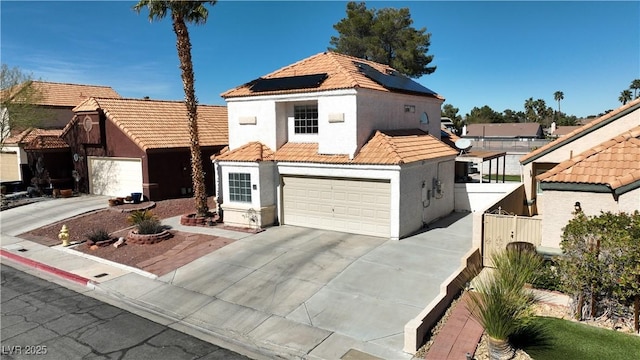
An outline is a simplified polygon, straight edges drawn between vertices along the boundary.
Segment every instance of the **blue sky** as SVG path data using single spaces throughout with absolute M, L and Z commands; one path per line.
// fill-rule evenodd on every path
M 464 115 L 475 106 L 487 105 L 497 111 L 522 109 L 526 98 L 544 99 L 550 107 L 558 107 L 552 96 L 557 89 L 564 92 L 562 111 L 579 117 L 597 114 L 620 106 L 618 99 L 621 91 L 628 88 L 632 80 L 640 78 L 640 1 L 614 2 L 573 1 L 569 2 L 473 1 L 428 2 L 424 1 L 368 1 L 368 8 L 409 7 L 416 28 L 426 27 L 431 36 L 430 54 L 434 55 L 435 73 L 421 77 L 417 81 L 442 95 Z M 4 1 L 0 2 L 1 18 L 0 54 L 3 65 L 17 66 L 37 79 L 59 82 L 95 84 L 111 86 L 124 97 L 181 100 L 183 95 L 173 32 L 169 20 L 149 23 L 146 11 L 139 15 L 130 9 L 135 2 L 107 1 Z M 331 36 L 338 35 L 332 26 L 345 16 L 346 1 L 220 1 L 210 9 L 208 23 L 190 27 L 196 76 L 196 94 L 202 104 L 225 104 L 220 93 L 297 61 L 326 50 Z

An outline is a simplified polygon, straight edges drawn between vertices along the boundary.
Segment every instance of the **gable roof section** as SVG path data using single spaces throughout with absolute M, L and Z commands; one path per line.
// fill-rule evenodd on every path
M 259 142 L 250 142 L 232 151 L 228 151 L 228 147 L 222 150 L 220 154 L 212 157 L 222 161 L 254 162 L 265 161 L 270 161 L 274 160 L 274 152 L 267 146 Z
M 115 90 L 108 86 L 104 86 L 77 84 L 61 83 L 38 81 L 32 81 L 33 87 L 41 92 L 42 97 L 36 101 L 36 105 L 53 106 L 74 107 L 90 97 L 101 97 L 120 98 L 120 96 Z M 11 92 L 10 88 L 9 90 L 2 90 Z M 20 84 L 20 87 L 25 86 Z
M 449 156 L 454 156 L 458 153 L 436 138 L 418 129 L 410 129 L 406 130 L 395 130 L 377 131 L 352 161 L 348 156 L 338 154 L 334 155 L 318 154 L 318 143 L 287 143 L 274 153 L 266 146 L 258 142 L 252 142 L 232 151 L 211 158 L 223 161 L 241 161 L 245 162 L 264 161 L 272 161 L 310 163 L 345 164 L 397 165 Z
M 345 89 L 363 88 L 388 92 L 403 92 L 396 89 L 386 87 L 364 74 L 368 72 L 377 76 L 378 80 L 382 79 L 401 81 L 425 89 L 433 94 L 419 93 L 418 95 L 444 99 L 430 90 L 423 87 L 405 76 L 398 74 L 396 70 L 386 65 L 354 57 L 333 52 L 323 52 L 289 65 L 257 79 L 220 94 L 224 98 L 229 98 L 262 95 L 274 95 L 315 91 L 323 91 Z M 311 88 L 288 88 L 266 91 L 255 91 L 251 88 L 262 79 L 278 79 L 309 76 L 327 74 L 326 78 L 318 85 Z
M 535 137 L 539 135 L 542 129 L 540 124 L 536 123 L 478 123 L 467 125 L 467 133 L 463 136 L 470 137 L 507 137 L 511 138 L 524 137 Z
M 61 138 L 57 135 L 39 135 L 27 144 L 26 144 L 24 148 L 29 151 L 40 150 L 67 149 L 70 146 Z
M 603 185 L 619 194 L 640 186 L 640 125 L 629 131 L 586 151 L 571 159 L 563 162 L 547 172 L 536 177 L 543 183 L 585 184 L 594 185 Z M 564 186 L 557 186 L 553 184 L 545 184 L 547 189 L 571 189 Z M 636 186 L 632 186 L 635 182 Z
M 58 137 L 62 134 L 62 130 L 58 129 L 47 129 L 33 128 L 29 128 L 15 135 L 10 136 L 5 142 L 6 145 L 13 144 L 27 144 L 31 142 L 35 139 L 40 136 L 47 136 Z
M 112 121 L 116 126 L 144 151 L 155 149 L 190 147 L 190 140 L 186 108 L 183 101 L 166 101 L 135 99 L 90 98 L 72 110 L 77 114 L 74 118 L 65 128 L 63 134 L 78 122 L 80 117 L 78 113 L 90 111 L 103 111 L 108 120 Z M 228 145 L 228 129 L 227 108 L 223 106 L 198 105 L 198 129 L 200 146 Z
M 640 109 L 640 98 L 638 98 L 617 109 L 606 114 L 597 119 L 593 120 L 563 136 L 535 150 L 520 158 L 520 163 L 523 165 L 527 164 L 583 136 L 606 125 L 631 112 Z
M 581 126 L 557 126 L 556 130 L 550 135 L 557 136 L 564 136 L 572 132 L 580 127 Z

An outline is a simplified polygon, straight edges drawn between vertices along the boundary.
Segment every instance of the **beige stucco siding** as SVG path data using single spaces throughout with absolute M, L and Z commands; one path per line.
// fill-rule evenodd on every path
M 580 202 L 583 213 L 588 216 L 598 216 L 601 212 L 630 212 L 640 209 L 640 188 L 624 194 L 616 201 L 611 193 L 595 193 L 546 190 L 543 197 L 554 200 L 544 202 L 544 212 L 554 216 L 543 216 L 542 233 L 542 246 L 547 247 L 559 248 L 563 229 L 569 221 L 574 215 L 574 206 L 576 202 Z
M 402 166 L 400 178 L 400 214 L 399 219 L 400 237 L 407 236 L 423 227 L 423 222 L 427 224 L 450 213 L 454 210 L 454 158 L 444 160 L 428 162 L 424 164 L 420 163 L 409 164 Z M 434 179 L 439 180 L 441 184 L 441 194 L 434 190 Z

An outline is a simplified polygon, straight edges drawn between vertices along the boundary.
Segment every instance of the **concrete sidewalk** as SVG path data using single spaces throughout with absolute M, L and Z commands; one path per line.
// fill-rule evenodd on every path
M 78 252 L 58 246 L 47 247 L 12 236 L 20 233 L 2 224 L 2 255 L 31 266 L 43 265 L 43 272 L 55 268 L 60 275 L 76 282 L 79 278 L 97 293 L 108 294 L 122 303 L 175 328 L 214 343 L 231 345 L 233 350 L 254 357 L 274 358 L 337 359 L 344 357 L 367 359 L 409 359 L 413 356 L 402 351 L 404 326 L 438 295 L 440 284 L 460 265 L 460 259 L 471 247 L 472 217 L 456 215 L 432 226 L 430 230 L 400 241 L 392 241 L 380 238 L 287 226 L 273 227 L 256 235 L 213 228 L 180 227 L 177 218 L 167 219 L 166 223 L 181 231 L 200 232 L 237 239 L 232 243 L 159 278 L 143 271 L 91 257 L 81 256 Z

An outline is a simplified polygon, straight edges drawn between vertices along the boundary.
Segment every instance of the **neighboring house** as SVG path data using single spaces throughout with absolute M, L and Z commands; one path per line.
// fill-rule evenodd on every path
M 472 138 L 475 140 L 512 140 L 516 139 L 522 141 L 537 139 L 544 139 L 544 133 L 541 125 L 537 123 L 478 123 L 466 125 L 466 129 L 462 136 L 468 138 Z
M 587 215 L 599 215 L 601 211 L 622 212 L 632 212 L 640 209 L 640 121 L 639 125 L 570 159 L 563 162 L 537 177 L 545 196 L 554 200 L 543 202 L 545 216 L 543 221 L 542 234 L 542 246 L 557 247 L 561 237 L 562 229 L 573 216 L 572 212 L 577 207 Z
M 33 156 L 31 162 L 25 150 L 27 143 L 33 140 L 33 136 L 40 136 L 44 130 L 62 130 L 73 116 L 73 108 L 89 97 L 96 96 L 118 98 L 119 94 L 110 87 L 90 85 L 58 83 L 38 81 L 33 81 L 32 85 L 41 95 L 37 100 L 36 104 L 42 111 L 37 112 L 44 117 L 38 120 L 38 129 L 10 129 L 11 135 L 6 141 L 0 155 L 0 161 L 2 165 L 2 171 L 0 175 L 0 182 L 13 181 L 20 182 L 24 185 L 29 185 L 32 177 L 38 175 L 35 167 L 37 158 Z M 50 174 L 59 173 L 56 178 L 65 179 L 71 179 L 71 168 L 67 165 L 62 166 L 60 162 L 70 164 L 70 153 L 67 160 L 62 160 L 60 144 L 56 142 L 50 150 L 39 148 L 40 153 L 45 157 L 46 168 Z M 53 168 L 49 166 L 54 164 L 60 164 Z M 50 159 L 51 153 L 57 154 Z M 50 142 L 43 142 L 44 147 Z M 8 89 L 2 91 L 12 91 Z
M 580 202 L 583 212 L 590 214 L 598 214 L 600 210 L 623 211 L 638 209 L 639 191 L 633 187 L 640 185 L 637 177 L 628 182 L 626 176 L 637 176 L 635 170 L 640 160 L 634 155 L 637 138 L 635 132 L 640 123 L 640 99 L 636 99 L 617 109 L 531 152 L 520 159 L 527 202 L 532 215 L 543 215 L 543 246 L 558 248 L 561 230 L 570 217 L 576 202 Z
M 573 126 L 556 126 L 555 122 L 553 122 L 548 130 L 549 134 L 547 135 L 551 138 L 556 138 L 564 136 L 579 128 L 580 126 L 581 125 Z
M 325 52 L 307 58 L 221 94 L 227 100 L 229 120 L 229 150 L 213 158 L 219 183 L 218 201 L 226 224 L 245 226 L 264 226 L 278 223 L 349 232 L 398 239 L 419 230 L 425 225 L 452 212 L 454 208 L 453 192 L 455 151 L 440 141 L 440 108 L 444 98 L 385 65 L 331 52 Z
M 102 98 L 89 98 L 73 109 L 75 115 L 65 128 L 62 136 L 71 147 L 75 169 L 80 177 L 80 191 L 96 194 L 124 197 L 134 192 L 142 192 L 147 199 L 158 200 L 192 195 L 192 185 L 190 155 L 190 140 L 186 108 L 183 101 L 161 101 L 140 99 Z M 223 106 L 198 105 L 199 142 L 202 153 L 207 191 L 212 196 L 214 189 L 214 173 L 209 158 L 228 144 L 227 109 Z

